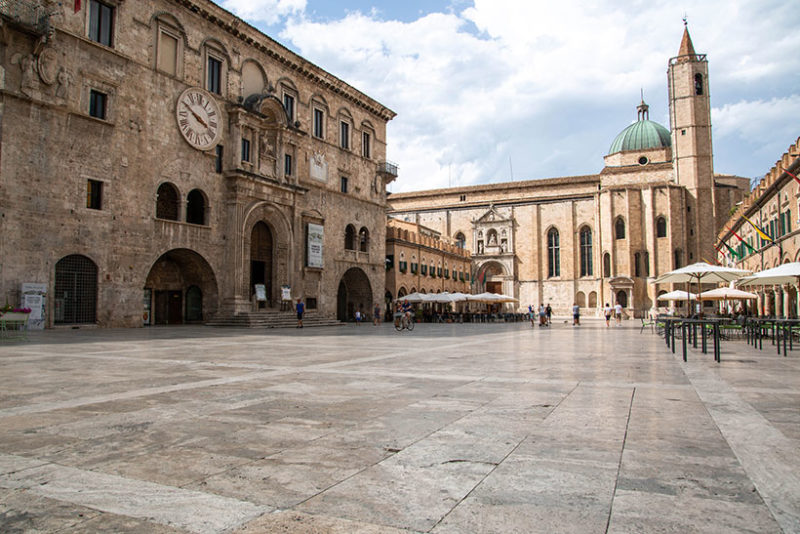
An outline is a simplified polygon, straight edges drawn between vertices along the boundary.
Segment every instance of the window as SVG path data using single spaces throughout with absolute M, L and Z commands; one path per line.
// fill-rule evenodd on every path
M 162 219 L 179 221 L 179 200 L 178 193 L 175 187 L 168 183 L 164 183 L 159 186 L 157 193 L 156 217 Z
M 250 142 L 247 138 L 242 138 L 241 149 L 242 154 L 240 159 L 244 162 L 250 162 Z
M 283 103 L 284 107 L 289 123 L 293 124 L 295 120 L 295 99 L 292 95 L 284 93 L 283 98 Z
M 667 228 L 666 219 L 663 217 L 658 217 L 656 224 L 657 232 L 657 238 L 667 237 Z
M 215 161 L 215 171 L 218 173 L 222 173 L 223 169 L 223 146 L 219 144 L 215 147 L 216 158 Z
M 284 159 L 284 174 L 287 176 L 292 176 L 293 172 L 292 173 L 293 167 L 293 159 L 291 154 L 285 154 Z
M 348 178 L 343 176 L 340 179 L 340 190 L 343 194 L 348 192 Z
M 323 139 L 324 137 L 324 113 L 322 110 L 315 108 L 313 111 L 313 135 L 318 138 Z
M 90 89 L 89 116 L 104 120 L 105 120 L 107 115 L 107 95 L 94 89 Z
M 359 250 L 362 252 L 368 252 L 369 238 L 369 232 L 366 227 L 362 227 L 359 233 Z
M 412 274 L 416 274 L 418 269 L 418 264 L 413 262 L 411 264 L 411 272 Z
M 109 47 L 112 47 L 114 9 L 113 7 L 97 0 L 89 0 L 89 39 Z
M 682 267 L 682 254 L 680 249 L 676 249 L 673 254 L 673 257 L 674 269 L 678 269 L 678 268 Z
M 355 244 L 356 234 L 355 229 L 353 225 L 348 225 L 346 228 L 345 237 L 345 241 L 344 248 L 347 250 L 356 250 L 356 242 Z
M 694 77 L 694 81 L 695 95 L 699 95 L 697 96 L 703 95 L 703 78 L 702 74 L 697 73 Z
M 616 220 L 615 225 L 615 239 L 625 239 L 625 224 L 624 219 L 620 217 Z
M 592 233 L 590 228 L 584 227 L 580 232 L 580 276 L 593 276 L 592 248 Z
M 162 29 L 159 31 L 157 47 L 157 68 L 164 73 L 175 76 L 177 73 L 177 64 L 179 40 L 175 35 Z
M 459 232 L 460 233 L 457 233 L 455 237 L 456 241 L 456 245 L 458 248 L 465 249 L 466 239 L 463 233 Z
M 649 263 L 649 252 L 644 250 L 643 255 L 643 270 L 645 278 L 650 276 Z
M 611 276 L 611 267 L 610 254 L 606 252 L 603 256 L 603 277 L 608 278 Z
M 634 254 L 634 276 L 637 277 L 641 277 L 641 254 L 638 252 Z
M 428 269 L 427 264 L 423 264 L 425 263 L 421 264 L 421 269 L 420 273 L 422 276 L 426 276 L 428 273 Z
M 366 158 L 371 158 L 371 148 L 370 144 L 371 140 L 370 132 L 362 132 L 362 156 Z
M 208 56 L 207 61 L 207 89 L 211 92 L 217 94 L 221 94 L 222 61 L 212 56 Z
M 385 259 L 385 266 L 387 271 L 393 268 L 394 266 L 394 255 L 387 255 Z
M 197 189 L 193 189 L 188 195 L 187 200 L 187 205 L 186 222 L 188 223 L 201 225 L 205 224 L 205 218 L 206 204 L 205 197 L 201 191 Z
M 548 233 L 548 277 L 556 277 L 560 276 L 560 256 L 559 233 L 554 227 Z
M 349 123 L 342 121 L 340 124 L 340 144 L 341 148 L 349 150 L 350 146 L 350 127 Z
M 87 208 L 98 210 L 102 210 L 102 182 L 91 179 L 87 181 Z

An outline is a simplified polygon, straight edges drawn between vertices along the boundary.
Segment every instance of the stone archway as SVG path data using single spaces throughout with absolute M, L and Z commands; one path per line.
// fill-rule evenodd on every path
M 490 261 L 481 265 L 477 271 L 477 279 L 479 283 L 478 288 L 479 292 L 488 292 L 502 294 L 507 294 L 511 295 L 514 292 L 508 287 L 506 283 L 509 279 L 506 268 L 502 263 L 495 261 Z
M 160 256 L 150 269 L 145 284 L 145 295 L 151 295 L 151 324 L 182 324 L 186 322 L 197 322 L 207 320 L 215 314 L 218 306 L 218 289 L 216 277 L 210 265 L 200 254 L 188 249 L 173 249 Z
M 232 273 L 236 289 L 236 306 L 235 313 L 251 310 L 254 305 L 254 283 L 264 283 L 267 287 L 267 299 L 270 304 L 279 303 L 281 285 L 292 285 L 291 267 L 294 255 L 292 242 L 293 232 L 287 218 L 279 207 L 267 202 L 257 202 L 247 211 L 241 231 L 241 238 L 237 246 L 237 253 L 241 259 L 241 270 Z M 262 277 L 264 282 L 254 282 Z M 256 265 L 254 261 L 262 263 Z
M 360 310 L 362 315 L 366 312 L 371 312 L 373 303 L 372 292 L 371 285 L 367 276 L 361 268 L 354 267 L 347 270 L 342 277 L 339 283 L 337 295 L 337 319 L 341 321 L 354 321 L 355 310 Z
M 274 251 L 273 234 L 269 227 L 263 221 L 259 221 L 254 226 L 251 232 L 250 247 L 250 281 L 249 286 L 251 298 L 255 290 L 255 285 L 264 285 L 266 288 L 266 293 L 268 305 L 271 305 L 273 301 L 274 278 L 273 259 Z

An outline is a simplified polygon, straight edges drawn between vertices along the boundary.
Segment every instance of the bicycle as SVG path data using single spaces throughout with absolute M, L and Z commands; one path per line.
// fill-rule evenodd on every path
M 397 315 L 395 318 L 394 324 L 397 331 L 402 331 L 403 329 L 407 329 L 411 332 L 414 328 L 414 319 L 405 314 L 402 314 L 398 317 Z

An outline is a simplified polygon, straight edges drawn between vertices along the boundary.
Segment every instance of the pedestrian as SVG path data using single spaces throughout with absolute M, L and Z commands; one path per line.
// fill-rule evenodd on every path
M 540 303 L 539 310 L 539 323 L 540 327 L 545 326 L 547 326 L 546 315 L 546 309 L 544 305 L 544 303 Z
M 572 308 L 573 314 L 573 326 L 580 326 L 580 307 L 576 304 L 578 303 L 574 303 Z
M 303 328 L 303 316 L 305 307 L 303 303 L 299 297 L 296 302 L 297 324 L 296 328 Z
M 376 327 L 380 322 L 381 316 L 380 318 L 381 309 L 379 304 L 375 304 L 374 308 L 373 317 L 373 323 Z
M 359 326 L 361 321 L 361 314 L 360 310 L 356 310 L 355 313 L 355 319 L 357 326 Z
M 618 300 L 617 302 L 614 309 L 615 310 L 615 314 L 616 326 L 620 326 L 621 325 L 622 315 L 622 305 L 621 305 Z
M 531 325 L 532 328 L 535 327 L 535 322 L 534 324 L 535 318 L 536 313 L 535 315 L 534 309 L 532 304 L 529 304 L 528 308 L 529 318 Z
M 549 302 L 548 303 L 545 310 L 546 312 L 547 322 L 548 326 L 552 324 L 551 320 L 552 318 L 552 309 Z
M 605 319 L 607 327 L 610 327 L 610 323 L 611 317 L 613 312 L 612 309 L 608 303 L 605 303 L 604 312 Z

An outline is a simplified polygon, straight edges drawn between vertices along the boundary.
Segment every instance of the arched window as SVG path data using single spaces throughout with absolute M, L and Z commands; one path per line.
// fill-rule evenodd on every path
M 682 267 L 682 253 L 680 249 L 676 249 L 673 254 L 673 257 L 674 269 L 678 269 L 678 268 Z
M 354 225 L 348 225 L 346 228 L 344 248 L 347 250 L 356 250 L 356 233 Z
M 625 239 L 625 222 L 623 218 L 619 216 L 615 223 L 615 239 Z
M 156 217 L 162 219 L 179 221 L 179 198 L 177 189 L 172 184 L 166 183 L 162 183 L 158 189 L 157 194 Z
M 577 305 L 581 308 L 587 307 L 586 306 L 586 299 L 585 295 L 582 291 L 578 291 L 576 295 L 576 299 L 575 301 Z
M 608 278 L 611 276 L 611 267 L 610 254 L 606 252 L 603 256 L 603 277 Z
M 588 300 L 588 307 L 591 308 L 596 308 L 597 306 L 597 293 L 593 291 L 589 293 Z
M 466 240 L 464 233 L 458 232 L 455 237 L 456 245 L 457 247 L 462 249 L 465 248 Z
M 362 227 L 359 232 L 359 250 L 362 252 L 368 252 L 369 238 L 369 232 L 366 227 Z
M 640 277 L 641 275 L 641 267 L 640 269 L 641 261 L 641 255 L 638 251 L 634 255 L 634 276 L 636 277 Z
M 205 195 L 198 189 L 194 189 L 187 195 L 187 203 L 186 222 L 189 223 L 201 225 L 205 224 L 205 213 L 206 209 L 205 202 Z
M 71 255 L 63 258 L 56 263 L 55 268 L 54 323 L 59 324 L 79 324 L 96 322 L 97 285 L 98 269 L 93 260 L 81 255 Z
M 667 237 L 667 225 L 665 217 L 658 217 L 656 222 L 657 236 L 658 238 Z
M 548 277 L 556 277 L 560 276 L 560 254 L 559 233 L 557 229 L 553 228 L 548 233 Z
M 699 96 L 699 95 L 703 95 L 703 78 L 702 74 L 698 73 L 694 75 L 694 82 L 695 94 Z
M 589 227 L 585 227 L 580 230 L 580 276 L 593 276 L 592 248 L 592 232 Z

